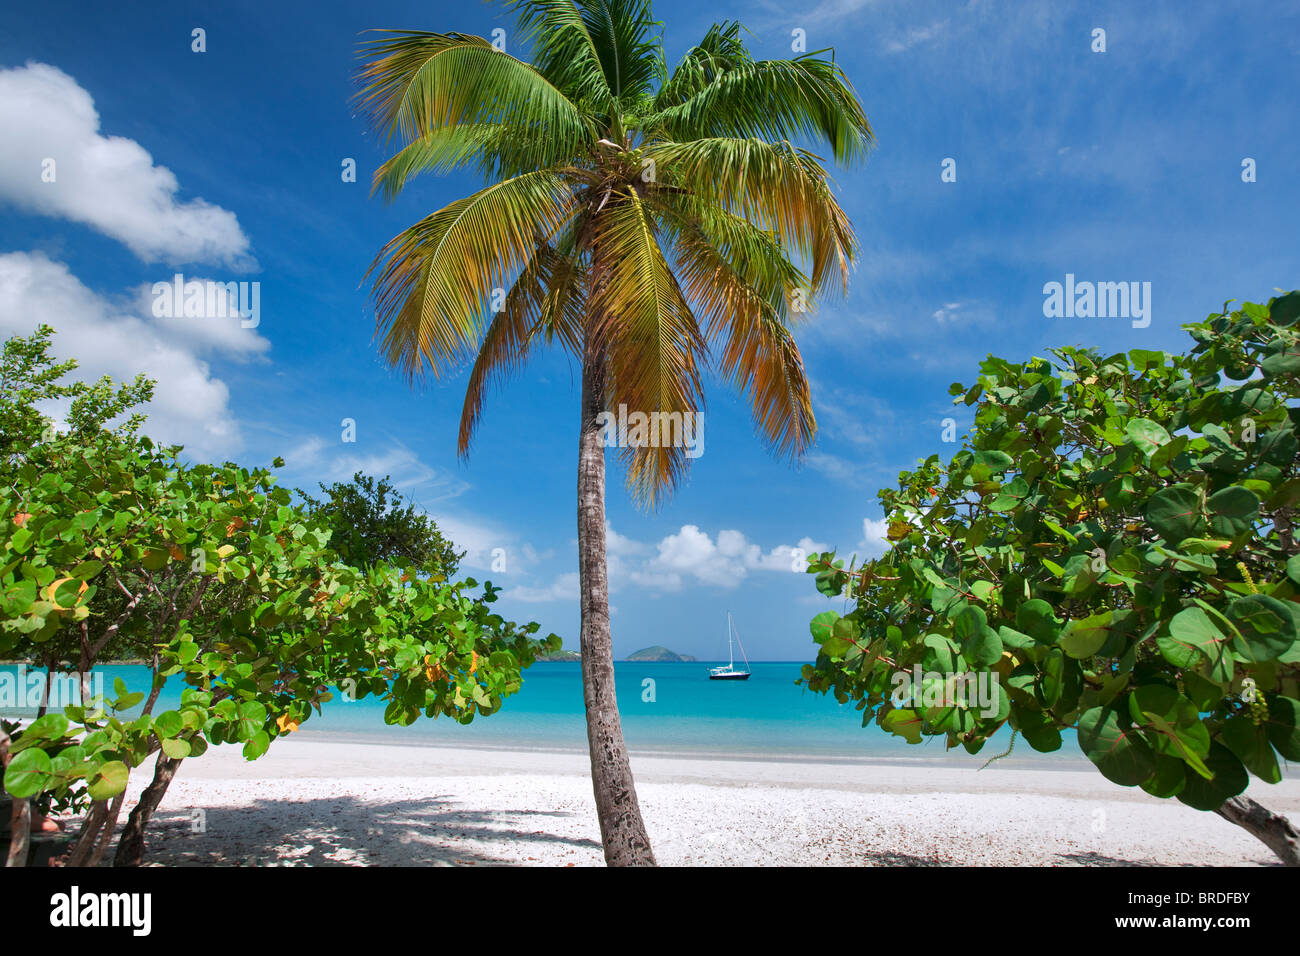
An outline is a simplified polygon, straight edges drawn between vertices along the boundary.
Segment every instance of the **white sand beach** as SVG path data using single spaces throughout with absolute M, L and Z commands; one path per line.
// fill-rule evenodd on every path
M 817 763 L 632 756 L 639 796 L 658 860 L 663 865 L 1271 865 L 1278 862 L 1259 841 L 1217 816 L 1111 784 L 1085 764 L 1053 768 L 1004 761 L 981 771 L 943 766 L 942 762 Z M 148 833 L 146 858 L 149 865 L 601 865 L 603 861 L 585 754 L 348 743 L 289 738 L 254 763 L 245 762 L 236 747 L 219 747 L 181 767 Z M 1269 807 L 1300 819 L 1300 783 L 1292 779 L 1272 788 L 1256 782 L 1249 793 Z M 122 819 L 148 781 L 148 764 L 133 774 Z

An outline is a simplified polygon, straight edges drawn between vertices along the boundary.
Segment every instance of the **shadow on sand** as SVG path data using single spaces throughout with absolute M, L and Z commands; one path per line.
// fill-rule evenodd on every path
M 346 795 L 287 803 L 264 799 L 243 807 L 209 807 L 201 812 L 160 807 L 146 834 L 145 865 L 198 866 L 365 866 L 512 865 L 527 857 L 519 845 L 558 846 L 600 854 L 600 841 L 561 836 L 543 829 L 546 818 L 571 818 L 573 813 L 557 811 L 474 811 L 456 808 L 440 797 L 374 803 Z M 494 855 L 492 846 L 508 843 L 516 848 L 516 856 Z M 105 859 L 111 863 L 111 848 Z

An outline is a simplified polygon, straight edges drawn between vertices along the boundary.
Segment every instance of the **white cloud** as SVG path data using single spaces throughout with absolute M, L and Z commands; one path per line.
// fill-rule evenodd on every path
M 185 444 L 187 455 L 200 460 L 233 455 L 242 445 L 239 428 L 229 410 L 229 389 L 199 356 L 216 353 L 243 358 L 266 351 L 270 344 L 252 329 L 239 329 L 237 318 L 230 320 L 239 337 L 222 332 L 207 334 L 183 331 L 166 323 L 185 321 L 153 319 L 141 297 L 132 295 L 117 303 L 99 296 L 76 279 L 67 266 L 40 253 L 17 252 L 0 255 L 0 332 L 7 336 L 30 334 L 38 324 L 47 323 L 56 328 L 52 351 L 61 359 L 74 358 L 80 363 L 75 377 L 90 382 L 105 374 L 128 382 L 139 373 L 157 381 L 153 400 L 147 408 L 146 433 L 163 442 Z M 51 415 L 66 412 L 66 403 L 46 409 Z
M 219 352 L 232 357 L 249 357 L 259 355 L 269 349 L 270 341 L 249 331 L 256 326 L 251 323 L 246 328 L 239 314 L 240 297 L 212 280 L 212 289 L 226 301 L 214 301 L 215 311 L 202 317 L 178 315 L 155 315 L 155 297 L 152 283 L 143 284 L 136 292 L 136 300 L 130 308 L 133 312 L 150 317 L 160 333 L 170 340 L 188 347 L 197 353 Z M 209 280 L 186 276 L 184 282 L 198 281 L 206 290 Z M 159 277 L 158 282 L 171 285 L 173 276 Z
M 51 65 L 33 62 L 0 73 L 0 199 L 38 213 L 83 223 L 125 244 L 142 261 L 219 263 L 242 271 L 257 268 L 249 252 L 249 242 L 233 213 L 201 199 L 178 201 L 179 181 L 167 167 L 155 165 L 149 152 L 132 139 L 100 134 L 100 119 L 90 94 L 71 77 Z M 54 182 L 43 181 L 49 159 L 53 161 Z
M 840 457 L 821 452 L 815 452 L 807 454 L 804 461 L 808 466 L 832 479 L 849 482 L 853 481 L 857 473 L 856 467 L 848 461 Z
M 895 53 L 904 52 L 920 44 L 933 39 L 945 30 L 949 22 L 946 18 L 923 27 L 909 29 L 886 44 L 884 49 L 888 53 Z
M 729 588 L 737 586 L 752 571 L 802 572 L 807 568 L 803 559 L 808 553 L 823 550 L 825 546 L 805 536 L 795 545 L 779 545 L 764 553 L 759 545 L 750 542 L 742 532 L 734 530 L 719 530 L 716 542 L 696 525 L 684 525 L 679 531 L 663 538 L 657 545 L 657 555 L 647 562 L 641 573 L 664 575 L 660 583 L 664 589 L 673 590 L 679 588 L 683 579 L 691 578 L 700 583 Z M 649 583 L 638 580 L 633 576 L 634 583 Z
M 625 556 L 642 554 L 648 550 L 646 544 L 634 540 L 620 534 L 607 522 L 606 527 L 606 543 L 607 555 Z
M 933 313 L 932 317 L 941 324 L 958 319 L 958 311 L 962 308 L 962 303 L 958 302 L 947 303 Z
M 350 480 L 358 470 L 372 477 L 389 477 L 393 486 L 414 504 L 445 500 L 459 496 L 470 488 L 468 483 L 421 460 L 418 454 L 404 444 L 381 435 L 368 434 L 358 425 L 355 443 L 342 441 L 342 427 L 338 438 L 331 441 L 319 436 L 310 436 L 284 456 L 286 468 L 313 476 L 316 480 L 328 483 Z
M 740 531 L 727 529 L 719 531 L 715 539 L 696 525 L 683 525 L 680 530 L 664 537 L 654 546 L 632 540 L 607 527 L 607 573 L 611 594 L 629 588 L 652 592 L 679 592 L 688 584 L 735 588 L 753 572 L 802 573 L 806 571 L 806 555 L 826 550 L 825 545 L 805 536 L 794 545 L 778 545 L 765 552 Z M 557 575 L 550 585 L 536 586 L 522 585 L 504 592 L 503 596 L 529 602 L 572 601 L 578 597 L 578 577 L 575 572 Z
M 884 519 L 876 520 L 863 518 L 863 539 L 857 544 L 857 549 L 863 556 L 875 558 L 883 554 L 891 547 L 887 537 L 888 521 Z

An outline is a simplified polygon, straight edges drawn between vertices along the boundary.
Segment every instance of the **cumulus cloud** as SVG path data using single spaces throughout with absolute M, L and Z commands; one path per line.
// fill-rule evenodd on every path
M 245 360 L 264 352 L 270 344 L 254 330 L 240 328 L 238 316 L 230 319 L 232 331 L 185 330 L 179 323 L 209 320 L 155 319 L 142 296 L 128 295 L 117 302 L 97 295 L 74 276 L 66 265 L 39 253 L 14 252 L 0 255 L 0 331 L 5 337 L 30 334 L 41 322 L 56 327 L 53 350 L 60 359 L 75 358 L 80 364 L 75 376 L 89 382 L 106 374 L 127 382 L 139 373 L 157 381 L 145 431 L 160 442 L 185 444 L 187 454 L 201 460 L 231 456 L 243 446 L 239 429 L 230 411 L 228 386 L 213 374 L 204 357 L 214 355 Z M 44 411 L 58 418 L 67 408 L 56 403 Z
M 857 550 L 866 557 L 878 557 L 891 547 L 887 537 L 888 521 L 884 519 L 876 520 L 863 518 L 863 539 L 857 544 Z
M 794 545 L 779 545 L 765 551 L 739 530 L 721 529 L 715 539 L 695 525 L 684 525 L 679 531 L 666 536 L 657 544 L 654 556 L 628 574 L 628 579 L 635 584 L 662 590 L 678 590 L 686 581 L 727 588 L 737 587 L 752 571 L 799 573 L 805 571 L 805 555 L 825 549 L 824 545 L 805 536 Z
M 83 223 L 125 244 L 142 261 L 218 263 L 243 272 L 257 267 L 249 252 L 249 241 L 232 212 L 198 198 L 182 201 L 177 197 L 181 186 L 170 169 L 155 164 L 149 152 L 134 140 L 100 133 L 100 120 L 91 95 L 70 76 L 51 65 L 33 62 L 0 73 L 0 199 L 37 213 Z
M 626 537 L 607 525 L 607 572 L 611 594 L 629 589 L 652 592 L 677 592 L 692 584 L 733 589 L 755 572 L 803 573 L 806 568 L 806 555 L 826 550 L 826 546 L 805 536 L 794 545 L 778 545 L 765 551 L 742 532 L 731 529 L 720 530 L 715 537 L 689 523 L 652 545 Z M 522 584 L 504 592 L 503 597 L 531 602 L 570 601 L 578 598 L 578 576 L 574 571 L 557 575 L 549 584 Z M 552 557 L 549 551 L 542 558 Z

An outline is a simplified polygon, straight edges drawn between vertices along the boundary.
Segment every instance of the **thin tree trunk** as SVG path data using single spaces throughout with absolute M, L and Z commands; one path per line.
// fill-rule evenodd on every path
M 114 857 L 113 867 L 128 867 L 141 865 L 144 852 L 144 832 L 165 794 L 181 763 L 183 758 L 170 758 L 160 751 L 155 767 L 155 772 L 152 780 L 142 793 L 138 803 L 130 813 Z
M 24 799 L 13 799 L 11 808 L 9 842 L 9 846 L 4 866 L 9 867 L 26 866 L 30 841 L 30 800 Z M 9 748 L 11 741 L 7 732 L 0 726 L 0 778 L 2 778 L 10 760 Z
M 29 799 L 13 799 L 10 822 L 9 847 L 5 867 L 24 867 L 27 863 L 30 844 L 30 827 L 31 819 Z
M 125 791 L 115 796 L 108 809 L 104 827 L 86 864 L 90 867 L 95 867 L 99 865 L 111 841 L 124 799 Z
M 1243 828 L 1263 842 L 1288 866 L 1300 866 L 1300 831 L 1285 817 L 1274 813 L 1247 796 L 1242 795 L 1230 799 L 1215 811 L 1227 820 Z
M 604 494 L 605 486 L 605 462 L 602 432 L 596 418 L 606 405 L 602 362 L 589 356 L 584 360 L 579 453 L 578 494 L 578 528 L 581 604 L 581 662 L 593 786 L 606 863 L 611 866 L 656 865 L 640 811 L 617 705 L 609 618 Z
M 107 800 L 94 801 L 76 840 L 66 857 L 63 865 L 69 867 L 79 867 L 87 865 L 100 833 L 109 815 L 109 804 Z

